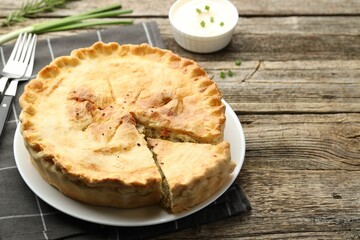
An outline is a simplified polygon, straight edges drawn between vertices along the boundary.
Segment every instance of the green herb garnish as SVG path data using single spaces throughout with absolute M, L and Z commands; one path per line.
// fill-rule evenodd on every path
M 241 63 L 240 59 L 236 59 L 235 62 L 236 65 L 239 66 L 241 65 Z
M 206 5 L 205 8 L 205 10 L 209 11 L 210 10 L 210 6 Z
M 214 23 L 214 17 L 210 17 L 210 22 L 213 23 Z
M 103 20 L 90 22 L 83 22 L 83 20 L 97 18 L 106 18 L 118 16 L 123 14 L 132 13 L 132 10 L 119 10 L 121 7 L 121 5 L 118 4 L 90 11 L 80 14 L 74 15 L 50 21 L 43 22 L 31 25 L 27 27 L 19 29 L 4 35 L 0 36 L 0 45 L 12 39 L 17 38 L 20 33 L 34 33 L 38 34 L 47 32 L 67 30 L 78 28 L 82 28 L 90 26 L 98 25 L 115 24 L 131 24 L 134 22 L 132 20 L 126 21 L 107 21 Z
M 221 21 L 220 26 L 224 26 L 224 22 L 222 22 Z
M 227 74 L 230 78 L 231 77 L 233 76 L 233 72 L 230 70 L 228 70 Z
M 57 8 L 64 7 L 67 2 L 72 1 L 70 0 L 40 0 L 36 1 L 28 1 L 23 3 L 19 9 L 11 12 L 1 24 L 2 27 L 16 25 L 14 24 L 20 23 L 26 20 L 27 18 L 36 16 L 39 13 L 43 12 L 47 12 L 54 11 L 56 7 Z
M 202 11 L 198 8 L 196 8 L 196 12 L 200 14 Z
M 221 71 L 220 73 L 220 77 L 223 78 L 227 77 L 226 76 L 225 72 Z
M 202 27 L 205 27 L 205 22 L 203 21 L 201 21 L 200 24 Z

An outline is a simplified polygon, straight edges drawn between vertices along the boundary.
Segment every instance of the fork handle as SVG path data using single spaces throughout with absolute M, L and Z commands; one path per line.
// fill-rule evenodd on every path
M 2 100 L 1 102 L 0 109 L 0 142 L 4 134 L 6 122 L 7 121 L 10 111 L 14 97 L 14 96 L 5 95 Z
M 1 97 L 4 93 L 8 79 L 7 77 L 1 77 L 0 80 L 0 100 L 1 98 Z

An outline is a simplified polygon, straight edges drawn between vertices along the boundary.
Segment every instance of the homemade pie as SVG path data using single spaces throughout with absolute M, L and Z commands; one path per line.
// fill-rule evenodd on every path
M 22 111 L 20 117 L 22 134 L 32 162 L 44 179 L 66 195 L 78 200 L 91 204 L 124 208 L 132 208 L 160 203 L 174 213 L 183 211 L 207 199 L 219 189 L 234 169 L 234 164 L 231 160 L 229 143 L 223 142 L 223 132 L 225 121 L 225 107 L 221 101 L 221 94 L 216 85 L 196 62 L 180 57 L 169 51 L 151 47 L 147 44 L 133 45 L 106 44 L 99 42 L 90 47 L 74 50 L 71 55 L 57 58 L 41 70 L 36 78 L 28 83 L 20 100 Z

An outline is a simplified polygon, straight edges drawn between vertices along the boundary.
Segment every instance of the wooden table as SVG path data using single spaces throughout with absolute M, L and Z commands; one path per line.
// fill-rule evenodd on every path
M 137 22 L 154 20 L 158 23 L 162 37 L 168 49 L 199 62 L 214 79 L 223 93 L 224 98 L 236 110 L 245 132 L 247 145 L 245 163 L 237 180 L 247 194 L 254 210 L 247 216 L 235 217 L 211 224 L 170 234 L 159 236 L 157 239 L 214 238 L 276 239 L 281 238 L 360 239 L 360 0 L 295 0 L 291 1 L 271 0 L 232 0 L 241 15 L 231 44 L 224 50 L 211 54 L 194 54 L 181 49 L 173 39 L 166 13 L 174 0 L 161 1 L 145 0 L 141 1 L 121 0 L 124 9 L 134 9 L 131 17 Z M 34 23 L 120 2 L 113 0 L 83 0 L 67 3 L 68 8 L 45 14 L 14 27 L 0 29 L 0 34 Z M 2 0 L 0 12 L 1 17 L 20 6 L 22 1 Z M 88 30 L 49 33 L 41 37 L 70 35 Z M 234 77 L 220 78 L 220 71 L 234 71 Z M 235 66 L 235 59 L 241 59 L 241 66 Z

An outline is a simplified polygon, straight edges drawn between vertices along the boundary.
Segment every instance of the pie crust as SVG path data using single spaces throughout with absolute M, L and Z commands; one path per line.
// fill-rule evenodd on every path
M 194 175 L 191 184 L 199 183 L 198 187 L 191 187 L 189 193 L 202 195 L 189 205 L 180 208 L 170 207 L 175 212 L 181 211 L 204 200 L 216 191 L 233 169 L 227 143 L 222 142 L 225 121 L 224 106 L 221 101 L 221 94 L 216 85 L 196 62 L 181 57 L 167 50 L 151 47 L 147 44 L 135 45 L 123 45 L 99 42 L 90 47 L 74 50 L 71 55 L 57 58 L 41 70 L 36 78 L 28 83 L 20 99 L 22 110 L 20 117 L 22 134 L 32 162 L 44 179 L 70 197 L 91 204 L 124 208 L 132 208 L 159 203 L 164 196 L 163 185 L 162 171 L 156 163 L 153 154 L 148 145 L 147 136 L 154 142 L 164 139 L 172 145 L 181 146 L 188 145 L 189 150 L 199 151 L 199 158 L 203 146 L 208 146 L 210 150 L 225 148 L 220 161 L 212 159 L 198 159 L 206 165 L 202 175 Z M 209 172 L 219 180 L 202 189 L 209 176 Z M 181 159 L 182 153 L 174 155 L 171 165 L 176 163 L 176 158 Z M 173 143 L 171 142 L 193 142 L 191 143 Z M 192 174 L 186 174 L 190 179 Z

